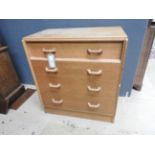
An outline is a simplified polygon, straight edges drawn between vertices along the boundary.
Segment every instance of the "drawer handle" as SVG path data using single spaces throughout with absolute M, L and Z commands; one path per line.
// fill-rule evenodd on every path
M 46 72 L 57 73 L 58 72 L 58 68 L 53 68 L 53 69 L 46 67 L 45 70 Z
M 54 99 L 52 99 L 52 102 L 55 104 L 59 105 L 63 103 L 64 102 L 63 99 L 58 100 Z
M 88 103 L 88 107 L 91 108 L 96 109 L 100 107 L 100 104 L 91 104 L 89 101 Z
M 93 71 L 90 69 L 87 70 L 87 71 L 89 75 L 101 75 L 102 74 L 102 70 L 94 71 Z
M 52 54 L 56 53 L 56 49 L 54 48 L 48 49 L 44 48 L 41 50 L 45 53 L 54 53 Z
M 89 91 L 93 92 L 97 92 L 101 91 L 101 87 L 93 88 L 90 86 L 87 87 Z
M 61 87 L 61 84 L 60 83 L 56 84 L 49 83 L 49 87 L 52 88 L 56 88 L 57 89 Z
M 103 50 L 101 49 L 87 49 L 87 53 L 90 54 L 102 54 L 103 52 Z

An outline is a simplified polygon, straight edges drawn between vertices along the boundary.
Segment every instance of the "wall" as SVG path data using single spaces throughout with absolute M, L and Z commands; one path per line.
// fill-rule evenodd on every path
M 90 26 L 88 27 L 99 26 L 122 26 L 126 32 L 129 38 L 129 43 L 128 47 L 126 60 L 125 67 L 123 75 L 122 84 L 120 95 L 125 95 L 127 91 L 130 94 L 132 87 L 133 80 L 136 69 L 137 64 L 140 53 L 141 46 L 143 42 L 144 33 L 146 28 L 147 20 L 98 20 L 45 20 L 12 20 L 6 19 L 8 20 L 0 20 L 0 36 L 1 36 L 4 43 L 9 46 L 9 51 L 20 78 L 23 83 L 32 84 L 33 84 L 33 80 L 32 77 L 23 49 L 21 42 L 22 37 L 41 30 L 44 29 L 48 28 L 69 27 L 83 27 Z

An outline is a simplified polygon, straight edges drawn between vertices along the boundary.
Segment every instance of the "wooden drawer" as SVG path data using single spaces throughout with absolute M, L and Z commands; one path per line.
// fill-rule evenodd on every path
M 45 71 L 45 68 L 48 67 L 48 63 L 46 59 L 39 60 L 33 59 L 31 61 L 34 72 L 37 78 L 38 76 L 37 81 L 43 101 L 46 107 L 67 110 L 86 112 L 113 115 L 115 111 L 115 102 L 116 100 L 119 81 L 120 67 L 120 61 L 98 61 L 83 59 L 75 60 L 77 59 L 57 59 L 56 64 L 57 64 L 58 72 L 54 73 Z M 63 100 L 63 104 L 57 104 L 52 101 L 55 99 L 55 102 Z M 94 75 L 94 73 L 99 73 L 100 69 L 103 72 L 99 75 Z M 99 104 L 99 107 L 88 107 L 95 104 L 95 105 Z M 90 75 L 89 69 L 92 71 L 93 75 Z
M 99 42 L 101 43 L 95 42 L 90 43 L 84 42 L 76 43 L 72 42 L 66 43 L 61 42 L 61 43 L 46 42 L 42 43 L 36 42 L 31 42 L 26 44 L 29 51 L 29 55 L 31 56 L 42 57 L 47 57 L 47 53 L 51 52 L 55 52 L 56 53 L 56 57 L 61 58 L 90 58 L 94 59 L 98 58 L 111 59 L 120 59 L 121 56 L 122 44 L 121 42 Z

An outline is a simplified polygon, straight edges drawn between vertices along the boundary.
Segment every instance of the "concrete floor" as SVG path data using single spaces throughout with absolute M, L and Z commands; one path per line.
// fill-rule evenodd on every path
M 48 114 L 44 113 L 43 108 L 39 100 L 37 92 L 22 105 L 17 111 L 11 110 L 9 111 L 8 115 L 0 115 L 0 134 L 33 134 L 31 135 L 40 134 L 155 134 L 155 59 L 150 59 L 149 62 L 145 77 L 142 91 L 140 92 L 133 90 L 131 97 L 120 97 L 118 103 L 117 111 L 115 120 L 114 124 L 105 122 L 86 119 L 82 119 L 73 117 L 61 116 L 52 114 Z

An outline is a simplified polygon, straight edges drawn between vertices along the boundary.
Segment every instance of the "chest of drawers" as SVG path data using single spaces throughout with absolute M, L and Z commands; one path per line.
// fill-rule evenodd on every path
M 69 115 L 93 119 L 96 119 L 108 121 L 113 121 L 115 115 L 120 86 L 121 79 L 124 63 L 125 55 L 127 44 L 127 36 L 121 27 L 99 27 L 97 28 L 77 28 L 55 29 L 50 29 L 39 32 L 23 38 L 23 44 L 27 57 L 40 98 L 44 106 L 45 111 L 65 115 Z

